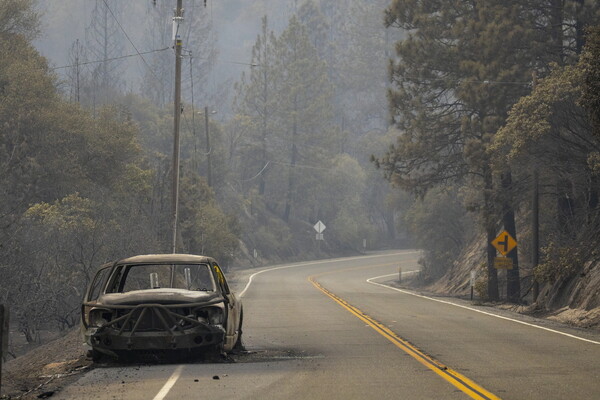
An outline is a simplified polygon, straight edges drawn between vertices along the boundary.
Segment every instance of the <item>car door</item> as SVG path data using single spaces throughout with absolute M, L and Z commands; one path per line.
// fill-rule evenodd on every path
M 217 283 L 219 286 L 223 295 L 227 300 L 227 310 L 226 335 L 232 340 L 236 340 L 235 336 L 238 330 L 240 314 L 240 305 L 235 296 L 230 290 L 225 277 L 220 267 L 215 263 L 213 263 L 213 269 L 217 278 Z
M 111 273 L 112 265 L 101 268 L 100 270 L 99 270 L 89 286 L 85 296 L 83 300 L 82 309 L 82 321 L 85 327 L 87 327 L 89 321 L 88 320 L 90 310 L 96 305 L 98 298 L 104 291 L 106 287 L 108 279 Z

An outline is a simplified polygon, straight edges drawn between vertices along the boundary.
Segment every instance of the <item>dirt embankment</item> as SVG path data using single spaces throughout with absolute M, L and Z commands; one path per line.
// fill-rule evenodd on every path
M 45 394 L 49 397 L 56 390 L 77 377 L 79 373 L 90 367 L 92 361 L 86 359 L 84 346 L 78 328 L 73 328 L 61 337 L 46 344 L 39 346 L 25 355 L 9 361 L 3 365 L 1 394 L 2 398 L 13 399 L 28 399 L 45 398 L 37 396 Z
M 579 327 L 600 329 L 600 261 L 588 262 L 580 273 L 566 280 L 541 285 L 537 303 L 533 303 L 531 287 L 532 283 L 532 272 L 530 263 L 525 260 L 529 259 L 519 254 L 520 260 L 521 291 L 524 306 L 515 308 L 516 311 L 547 318 Z M 475 240 L 473 245 L 463 252 L 450 270 L 438 281 L 423 289 L 434 293 L 465 297 L 470 296 L 470 271 L 477 271 L 476 286 L 475 296 L 481 299 L 481 295 L 485 293 L 485 283 L 487 278 L 486 267 L 486 240 L 482 235 Z M 506 297 L 506 275 L 505 271 L 500 270 L 498 275 L 501 298 Z

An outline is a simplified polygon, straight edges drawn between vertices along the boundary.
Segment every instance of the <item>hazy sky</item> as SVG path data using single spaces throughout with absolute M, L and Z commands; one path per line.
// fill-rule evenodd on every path
M 268 15 L 272 29 L 278 32 L 284 29 L 293 9 L 294 0 L 208 0 L 204 11 L 213 23 L 219 58 L 211 80 L 212 84 L 216 86 L 221 82 L 228 80 L 236 81 L 242 72 L 250 67 L 239 63 L 248 63 L 252 46 L 260 29 L 262 15 Z M 38 0 L 38 8 L 41 14 L 42 34 L 35 44 L 39 51 L 48 58 L 54 67 L 69 65 L 69 49 L 77 38 L 84 44 L 86 40 L 86 29 L 90 24 L 90 18 L 96 0 Z M 144 40 L 145 29 L 150 17 L 150 13 L 156 12 L 152 0 L 129 0 L 127 12 L 117 15 L 119 21 L 137 48 L 141 52 L 150 50 Z M 144 69 L 143 61 L 137 56 L 128 58 L 122 61 L 125 72 L 126 89 L 136 92 L 140 84 L 140 76 Z M 184 8 L 198 7 L 204 8 L 203 0 L 184 0 Z M 129 42 L 124 39 L 123 54 L 136 54 L 135 50 Z M 171 46 L 171 37 L 166 37 L 161 47 Z M 168 1 L 175 7 L 176 0 L 156 0 L 157 3 Z M 59 76 L 63 76 L 67 69 L 58 69 Z M 170 21 L 172 15 L 165 15 L 165 21 Z M 164 52 L 166 58 L 171 56 L 171 52 Z

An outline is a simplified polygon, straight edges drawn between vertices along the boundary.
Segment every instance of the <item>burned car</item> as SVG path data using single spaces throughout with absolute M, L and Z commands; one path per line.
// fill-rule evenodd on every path
M 223 272 L 214 259 L 203 256 L 180 254 L 161 254 L 135 256 L 101 266 L 87 291 L 82 306 L 82 331 L 86 342 L 91 348 L 93 359 L 97 360 L 106 355 L 116 358 L 137 352 L 183 350 L 193 354 L 214 349 L 228 351 L 241 347 L 243 311 L 241 303 L 230 290 Z

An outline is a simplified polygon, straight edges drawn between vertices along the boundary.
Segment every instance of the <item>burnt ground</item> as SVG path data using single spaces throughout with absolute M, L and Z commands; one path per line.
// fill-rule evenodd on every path
M 78 328 L 74 328 L 57 339 L 36 348 L 23 355 L 5 363 L 2 368 L 2 386 L 1 391 L 2 399 L 27 399 L 44 398 L 39 396 L 45 393 L 50 397 L 50 392 L 54 392 L 66 384 L 77 378 L 79 374 L 92 367 L 92 362 L 85 357 L 85 350 Z
M 225 356 L 215 353 L 206 353 L 190 359 L 172 359 L 166 358 L 162 355 L 154 359 L 146 357 L 142 359 L 138 358 L 118 362 L 109 360 L 101 363 L 93 363 L 86 355 L 87 349 L 83 346 L 79 328 L 73 328 L 61 337 L 38 347 L 15 359 L 9 361 L 3 366 L 2 379 L 2 400 L 50 398 L 63 387 L 68 385 L 80 378 L 82 374 L 94 368 L 111 368 L 127 366 L 135 366 L 171 363 L 198 363 L 267 362 L 285 359 L 305 358 L 307 354 L 297 354 L 291 350 L 260 350 L 244 351 Z

